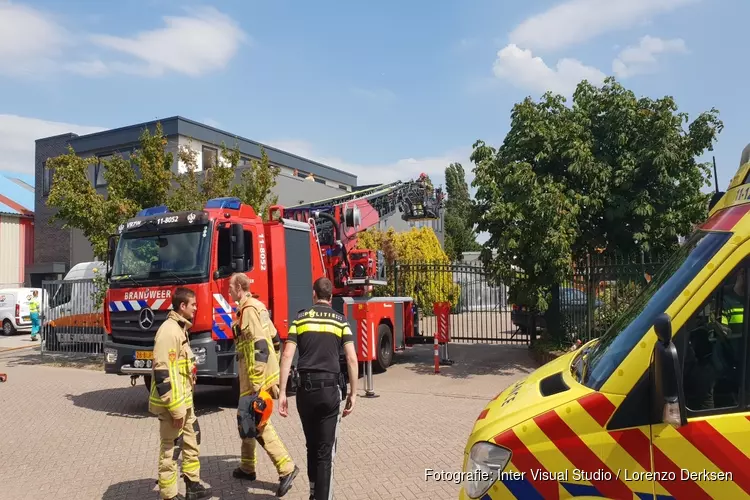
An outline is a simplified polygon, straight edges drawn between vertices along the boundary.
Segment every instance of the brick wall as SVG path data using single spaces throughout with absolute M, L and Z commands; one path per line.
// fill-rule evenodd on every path
M 70 267 L 70 231 L 62 229 L 62 222 L 57 222 L 52 226 L 49 222 L 51 217 L 56 213 L 56 209 L 46 206 L 47 195 L 44 191 L 44 165 L 46 160 L 65 153 L 69 140 L 77 136 L 74 134 L 68 134 L 37 141 L 35 159 L 35 198 L 34 263 L 63 262 Z

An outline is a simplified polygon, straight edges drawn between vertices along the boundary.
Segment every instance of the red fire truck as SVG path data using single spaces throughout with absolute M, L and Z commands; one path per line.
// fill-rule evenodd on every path
M 371 297 L 372 286 L 386 284 L 383 252 L 355 248 L 357 233 L 376 225 L 384 218 L 400 211 L 404 220 L 439 218 L 443 205 L 442 192 L 429 187 L 420 180 L 365 187 L 338 197 L 293 207 L 272 206 L 266 222 L 249 206 L 234 198 L 211 199 L 201 211 L 169 212 L 165 206 L 148 208 L 122 224 L 110 239 L 108 262 L 109 288 L 105 297 L 104 320 L 107 336 L 104 347 L 106 373 L 131 376 L 133 385 L 140 374 L 150 386 L 152 352 L 155 333 L 171 309 L 171 295 L 176 286 L 187 286 L 196 292 L 197 312 L 190 334 L 191 346 L 197 358 L 199 383 L 219 385 L 236 384 L 237 370 L 234 337 L 230 327 L 236 306 L 228 293 L 229 276 L 234 272 L 243 272 L 252 280 L 251 289 L 267 307 L 283 342 L 291 320 L 299 311 L 311 305 L 313 281 L 327 275 L 335 285 L 333 307 L 346 316 L 355 335 L 358 358 L 371 370 L 386 371 L 395 353 L 414 343 L 429 343 L 433 339 L 419 335 L 416 308 L 411 297 Z

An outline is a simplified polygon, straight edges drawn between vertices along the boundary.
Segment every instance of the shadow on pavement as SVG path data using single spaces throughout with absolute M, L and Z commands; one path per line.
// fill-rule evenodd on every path
M 212 499 L 255 499 L 268 500 L 277 498 L 275 495 L 278 485 L 275 477 L 272 481 L 266 480 L 262 477 L 253 482 L 232 478 L 232 472 L 239 464 L 239 456 L 224 456 L 204 456 L 200 457 L 201 465 L 201 480 L 204 485 L 212 489 Z M 153 478 L 127 481 L 110 485 L 102 496 L 102 500 L 159 499 L 155 468 Z M 301 470 L 287 496 L 291 496 L 303 489 L 307 493 L 307 480 Z M 184 496 L 185 486 L 184 481 L 181 477 L 178 481 L 179 490 Z
M 105 413 L 109 416 L 140 419 L 145 418 L 156 418 L 148 410 L 148 392 L 141 381 L 133 387 L 124 387 L 100 390 L 79 394 L 66 394 L 67 399 L 72 402 L 75 406 Z M 236 409 L 238 403 L 234 400 L 231 388 L 220 386 L 216 387 L 198 386 L 194 397 L 194 403 L 196 415 L 198 417 L 218 412 L 225 408 Z
M 527 345 L 464 344 L 455 344 L 451 343 L 448 347 L 448 357 L 453 361 L 452 365 L 440 365 L 440 376 L 461 379 L 481 375 L 513 375 L 519 372 L 529 373 L 538 367 L 531 357 Z M 433 346 L 421 345 L 397 354 L 394 359 L 396 365 L 403 365 L 407 369 L 418 374 L 434 374 L 434 355 Z
M 38 345 L 37 347 L 0 352 L 0 363 L 9 367 L 20 366 L 41 366 L 64 367 L 89 369 L 97 371 L 103 371 L 103 362 L 101 357 L 84 354 L 68 353 L 49 353 L 41 354 L 41 349 Z

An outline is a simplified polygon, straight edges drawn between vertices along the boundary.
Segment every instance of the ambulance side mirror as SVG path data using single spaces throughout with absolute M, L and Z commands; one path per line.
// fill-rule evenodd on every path
M 665 313 L 658 316 L 654 324 L 654 329 L 658 339 L 654 346 L 653 361 L 651 368 L 652 393 L 651 404 L 651 423 L 663 423 L 678 427 L 687 423 L 684 401 L 681 373 L 677 351 L 672 339 L 672 333 L 671 318 Z

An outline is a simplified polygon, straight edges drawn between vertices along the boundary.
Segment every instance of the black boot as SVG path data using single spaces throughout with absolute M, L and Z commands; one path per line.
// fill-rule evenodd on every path
M 185 500 L 185 498 L 182 494 L 178 493 L 176 496 L 171 498 L 170 500 Z
M 190 481 L 186 476 L 184 478 L 186 485 L 186 494 L 185 496 L 186 500 L 197 500 L 210 497 L 211 490 L 206 488 L 198 482 L 194 482 Z
M 255 481 L 256 479 L 256 474 L 254 473 L 249 473 L 244 471 L 239 467 L 235 469 L 234 469 L 232 474 L 234 478 L 247 480 L 251 481 Z
M 299 468 L 295 464 L 294 470 L 289 474 L 285 476 L 280 477 L 280 482 L 279 487 L 277 491 L 277 496 L 280 497 L 284 496 L 290 489 L 294 480 L 299 472 Z

